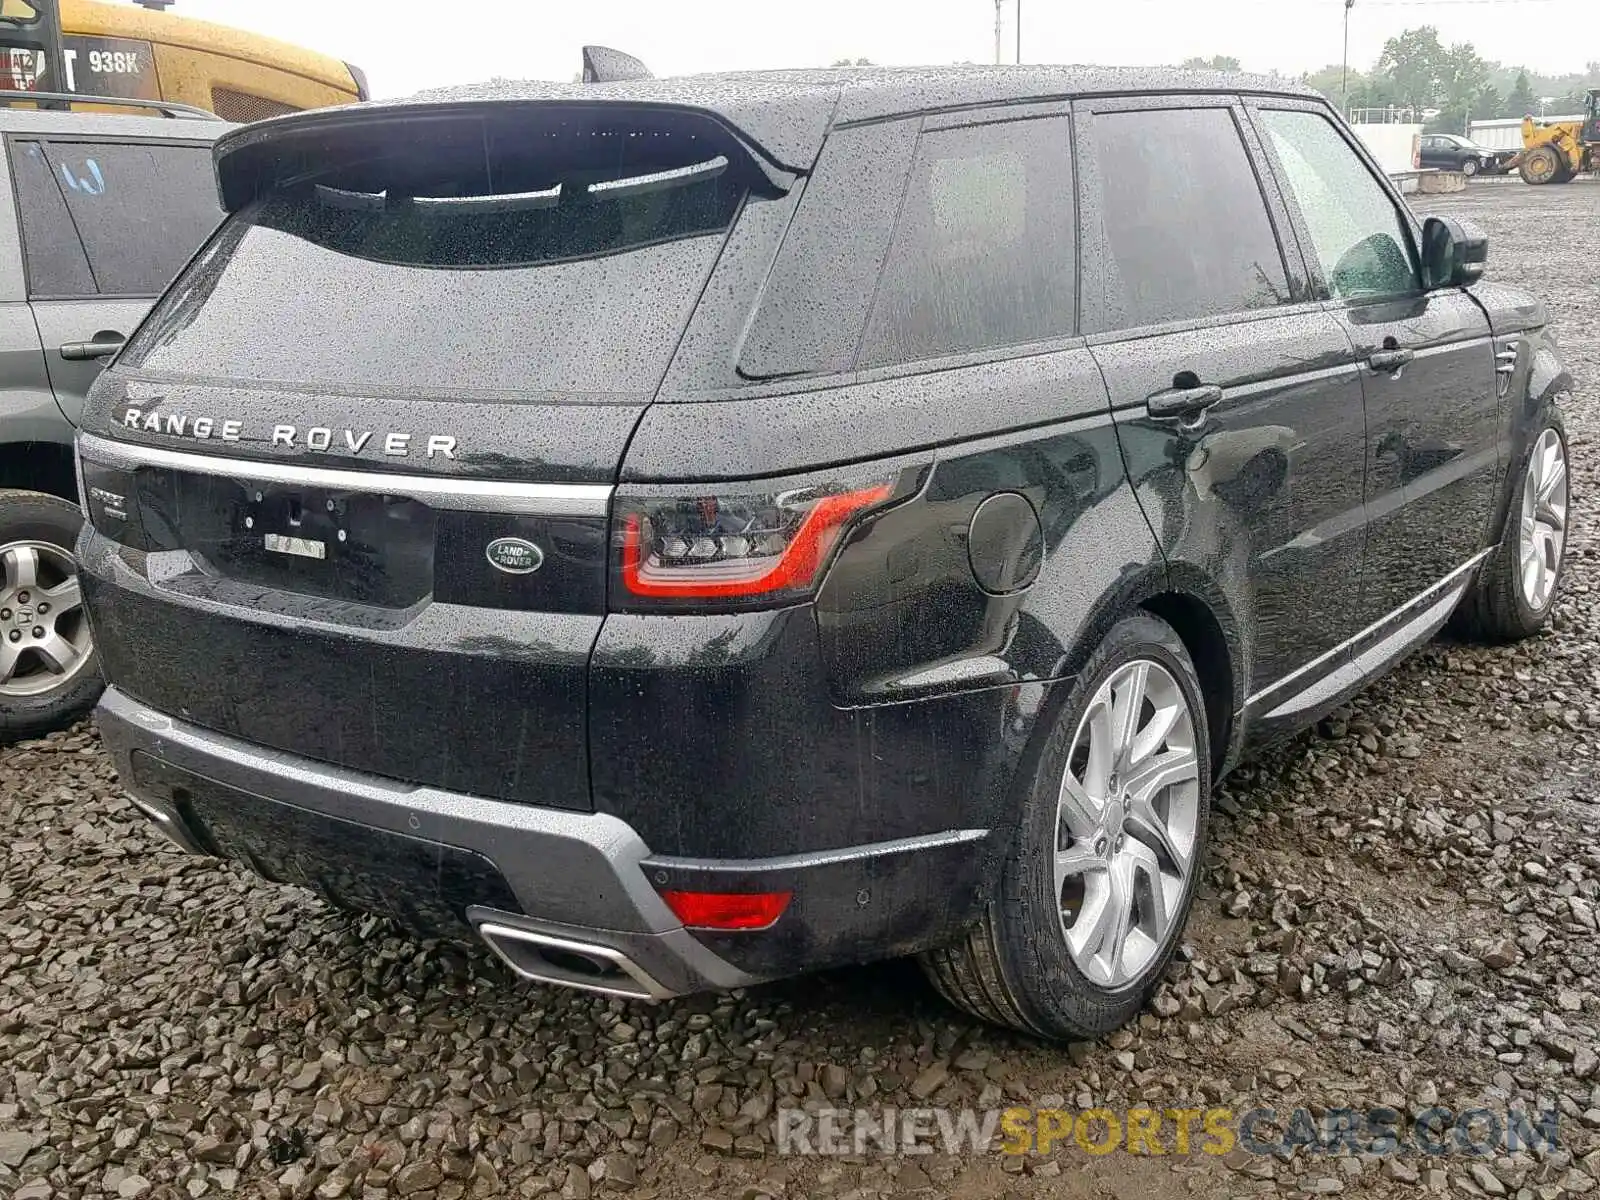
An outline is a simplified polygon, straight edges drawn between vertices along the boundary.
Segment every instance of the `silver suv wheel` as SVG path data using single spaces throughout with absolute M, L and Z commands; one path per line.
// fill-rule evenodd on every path
M 1566 530 L 1569 490 L 1567 464 L 1563 442 L 1555 429 L 1546 429 L 1532 448 L 1524 481 L 1518 537 L 1519 582 L 1523 600 L 1535 612 L 1542 612 L 1550 603 L 1562 558 Z
M 37 697 L 72 684 L 91 660 L 91 641 L 73 558 L 59 547 L 43 541 L 25 540 L 0 545 L 0 561 L 5 579 L 0 591 L 0 697 Z
M 1129 661 L 1101 685 L 1080 719 L 1061 785 L 1054 871 L 1056 892 L 1069 953 L 1086 978 L 1102 986 L 1115 989 L 1140 975 L 1174 934 L 1192 870 L 1199 819 L 1200 779 L 1194 719 L 1184 692 L 1167 668 L 1151 659 Z

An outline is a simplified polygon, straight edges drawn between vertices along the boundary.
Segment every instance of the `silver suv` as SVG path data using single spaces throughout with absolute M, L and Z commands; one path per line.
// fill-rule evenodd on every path
M 118 100 L 118 107 L 151 107 L 152 115 L 0 108 L 4 153 L 0 158 L 0 565 L 0 739 L 41 733 L 86 712 L 102 690 L 100 671 L 80 599 L 71 549 L 81 524 L 72 460 L 72 438 L 87 391 L 110 356 L 221 219 L 211 160 L 212 142 L 232 126 L 197 109 Z M 0 93 L 0 103 L 20 95 Z

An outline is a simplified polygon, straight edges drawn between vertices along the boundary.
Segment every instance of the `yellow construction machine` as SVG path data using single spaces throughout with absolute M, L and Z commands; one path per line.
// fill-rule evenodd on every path
M 1525 183 L 1537 185 L 1569 182 L 1580 172 L 1600 170 L 1600 88 L 1588 92 L 1584 116 L 1581 121 L 1541 122 L 1529 116 L 1524 118 L 1522 126 L 1523 149 L 1507 166 L 1517 168 Z

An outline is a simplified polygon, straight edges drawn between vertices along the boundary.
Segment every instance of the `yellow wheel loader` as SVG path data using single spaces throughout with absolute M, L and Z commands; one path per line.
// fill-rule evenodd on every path
M 1588 92 L 1584 118 L 1578 121 L 1544 123 L 1525 116 L 1522 126 L 1523 149 L 1507 166 L 1517 168 L 1525 183 L 1537 185 L 1569 182 L 1580 172 L 1600 170 L 1600 88 Z

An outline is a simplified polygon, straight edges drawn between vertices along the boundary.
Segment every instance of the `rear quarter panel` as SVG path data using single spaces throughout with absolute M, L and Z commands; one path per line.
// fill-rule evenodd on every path
M 759 856 L 969 829 L 997 829 L 1013 822 L 1018 771 L 1062 687 L 1120 612 L 1166 585 L 1161 556 L 1126 479 L 1101 375 L 1081 341 L 1054 350 L 749 395 L 653 405 L 639 423 L 622 472 L 622 481 L 749 478 L 876 462 L 922 473 L 921 490 L 856 531 L 838 553 L 812 606 L 732 619 L 613 615 L 597 643 L 591 670 L 591 742 L 597 806 L 603 812 L 643 792 L 659 799 L 642 812 L 619 811 L 658 853 Z M 1027 585 L 988 591 L 975 578 L 971 537 L 974 513 L 995 495 L 1023 498 L 1009 507 L 1019 529 L 998 531 L 999 554 L 1014 554 Z M 730 809 L 706 795 L 733 738 L 747 743 L 752 729 L 762 741 L 756 777 L 741 776 L 741 788 L 762 801 L 748 823 L 724 818 Z M 631 731 L 642 721 L 672 723 L 681 745 L 665 762 Z

